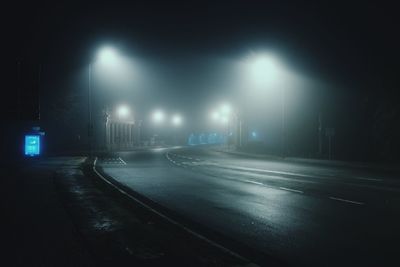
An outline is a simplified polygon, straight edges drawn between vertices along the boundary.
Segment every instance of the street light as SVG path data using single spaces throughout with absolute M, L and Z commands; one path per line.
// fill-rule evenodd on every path
M 182 124 L 183 119 L 182 119 L 181 115 L 177 114 L 176 114 L 172 116 L 171 120 L 172 124 L 175 128 L 173 132 L 173 137 L 175 146 L 176 145 L 178 145 L 178 129 Z
M 286 142 L 285 109 L 285 86 L 282 82 L 288 78 L 285 77 L 286 71 L 282 61 L 278 58 L 276 54 L 272 53 L 262 52 L 264 53 L 252 53 L 247 59 L 246 64 L 248 75 L 249 82 L 255 86 L 259 89 L 263 89 L 281 86 L 281 126 L 282 138 L 281 151 L 283 157 L 286 153 Z
M 103 46 L 98 52 L 97 57 L 97 61 L 101 63 L 106 65 L 115 64 L 118 60 L 119 55 L 118 54 L 117 50 L 112 47 L 108 46 Z
M 130 110 L 128 106 L 124 105 L 122 105 L 118 107 L 116 111 L 118 118 L 123 119 L 123 118 L 127 118 L 130 114 Z
M 181 125 L 182 123 L 182 118 L 179 114 L 175 114 L 172 118 L 172 122 L 173 126 L 177 127 Z
M 231 111 L 231 107 L 230 105 L 225 103 L 225 104 L 222 105 L 220 109 L 221 114 L 226 115 L 230 115 Z
M 160 110 L 156 110 L 153 114 L 152 118 L 155 123 L 159 124 L 163 122 L 165 118 L 165 116 L 164 112 Z
M 220 120 L 221 115 L 220 114 L 218 111 L 215 111 L 211 113 L 211 116 L 212 120 L 216 121 Z
M 238 132 L 236 139 L 237 137 L 237 145 L 240 147 L 242 144 L 242 123 L 238 112 L 234 112 L 236 111 L 232 108 L 232 106 L 227 103 L 224 103 L 216 110 L 211 113 L 211 117 L 213 121 L 220 123 L 224 126 L 226 126 L 226 135 L 228 139 L 229 134 L 230 130 L 231 124 L 233 118 L 236 119 L 237 126 Z M 229 141 L 227 140 L 228 144 L 229 147 Z
M 114 67 L 118 57 L 118 54 L 115 49 L 109 46 L 106 46 L 99 49 L 94 60 L 89 62 L 88 69 L 88 135 L 89 151 L 89 155 L 92 156 L 93 136 L 92 110 L 92 83 L 93 67 L 94 63 L 98 62 L 105 66 Z

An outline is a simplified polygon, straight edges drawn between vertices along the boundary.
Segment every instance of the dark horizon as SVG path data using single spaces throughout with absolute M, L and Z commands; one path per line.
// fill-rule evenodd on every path
M 293 3 L 277 1 L 254 1 L 245 4 L 241 1 L 210 3 L 198 2 L 145 2 L 112 4 L 88 2 L 83 4 L 63 3 L 59 5 L 39 4 L 27 4 L 24 8 L 17 6 L 9 6 L 9 17 L 5 17 L 3 24 L 16 22 L 5 31 L 10 34 L 7 66 L 13 66 L 9 77 L 14 77 L 19 64 L 29 72 L 29 82 L 22 86 L 27 96 L 40 94 L 41 122 L 52 127 L 54 120 L 66 119 L 50 117 L 54 112 L 54 105 L 68 105 L 67 99 L 76 99 L 75 108 L 85 112 L 86 69 L 89 62 L 95 57 L 96 49 L 104 45 L 112 45 L 134 61 L 142 72 L 137 76 L 145 82 L 134 84 L 130 92 L 119 92 L 114 102 L 129 98 L 137 116 L 144 121 L 152 110 L 161 106 L 170 111 L 185 113 L 192 123 L 187 125 L 187 133 L 206 131 L 205 108 L 223 101 L 236 102 L 240 97 L 234 89 L 236 85 L 225 78 L 232 74 L 230 68 L 254 51 L 270 50 L 278 53 L 296 73 L 308 81 L 302 98 L 314 95 L 303 103 L 303 115 L 297 118 L 298 111 L 293 109 L 293 120 L 291 132 L 299 132 L 299 140 L 293 142 L 295 153 L 306 154 L 313 153 L 315 143 L 311 144 L 320 114 L 324 119 L 325 127 L 335 127 L 338 131 L 338 157 L 343 159 L 364 160 L 389 160 L 397 157 L 399 111 L 395 99 L 398 77 L 399 43 L 395 37 L 398 21 L 394 10 L 390 5 L 370 2 L 333 3 Z M 7 120 L 16 117 L 12 102 L 16 104 L 18 96 L 12 94 L 3 98 Z M 35 114 L 30 107 L 22 113 Z M 78 131 L 84 136 L 84 122 Z M 267 98 L 263 105 L 270 105 Z M 273 125 L 267 120 L 264 125 Z M 17 86 L 10 80 L 11 87 Z M 309 128 L 303 132 L 304 125 Z

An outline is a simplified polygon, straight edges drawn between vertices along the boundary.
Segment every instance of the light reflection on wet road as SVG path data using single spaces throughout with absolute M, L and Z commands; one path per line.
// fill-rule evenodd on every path
M 261 160 L 235 156 L 219 152 L 198 149 L 162 150 L 152 151 L 118 153 L 120 161 L 113 164 L 106 160 L 101 163 L 106 173 L 135 191 L 174 211 L 225 235 L 241 241 L 254 248 L 277 256 L 293 264 L 338 265 L 380 265 L 396 258 L 396 247 L 391 245 L 400 237 L 398 228 L 400 217 L 398 208 L 400 184 L 395 178 L 385 174 L 375 174 L 362 170 L 315 166 L 308 164 Z

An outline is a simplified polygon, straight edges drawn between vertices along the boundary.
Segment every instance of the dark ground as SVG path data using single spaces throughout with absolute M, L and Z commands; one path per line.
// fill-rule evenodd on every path
M 1 265 L 6 266 L 116 266 L 130 264 L 142 266 L 241 266 L 249 263 L 219 250 L 167 223 L 138 205 L 118 198 L 98 182 L 89 177 L 85 177 L 80 166 L 84 158 L 66 157 L 22 162 L 12 165 L 2 166 L 1 193 L 1 201 L 3 217 L 2 238 L 2 254 Z

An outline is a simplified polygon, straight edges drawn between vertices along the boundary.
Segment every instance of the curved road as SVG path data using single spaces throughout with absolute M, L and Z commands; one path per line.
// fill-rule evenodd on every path
M 293 163 L 250 158 L 221 152 L 205 148 L 178 148 L 174 149 L 157 149 L 132 152 L 122 152 L 111 158 L 104 158 L 99 161 L 104 171 L 118 181 L 142 195 L 175 212 L 235 240 L 239 241 L 258 251 L 273 255 L 292 265 L 355 266 L 398 265 L 398 244 L 400 240 L 400 182 L 394 174 L 367 171 L 363 169 L 330 167 L 303 163 Z

